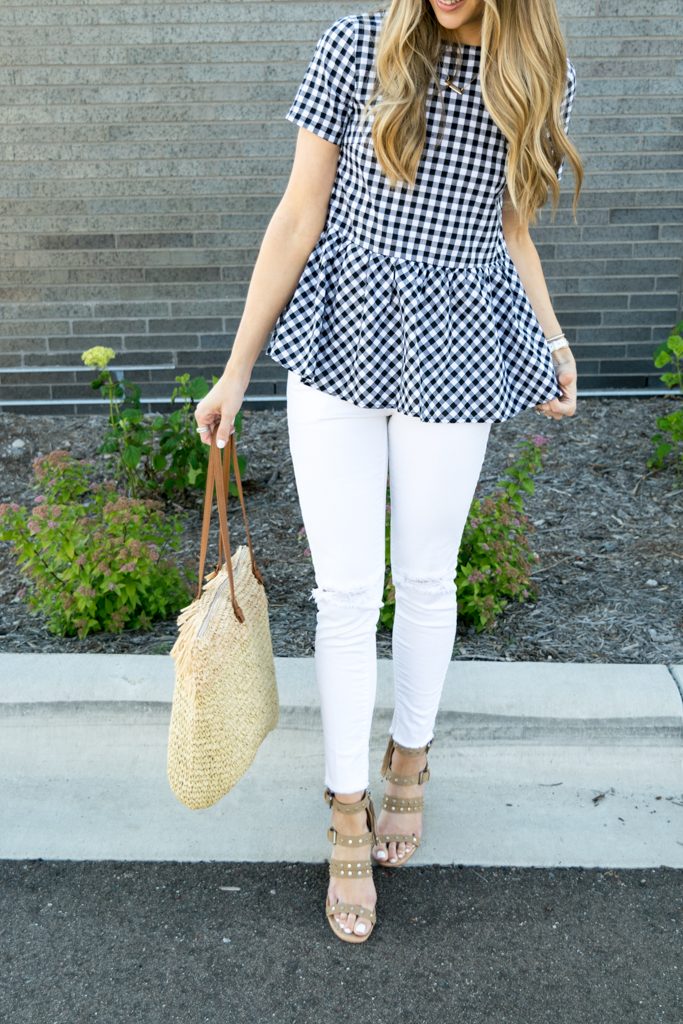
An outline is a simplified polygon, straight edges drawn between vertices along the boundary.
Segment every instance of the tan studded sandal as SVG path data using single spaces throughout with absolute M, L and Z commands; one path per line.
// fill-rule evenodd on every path
M 433 738 L 424 747 L 412 748 L 398 744 L 390 734 L 380 770 L 381 777 L 392 783 L 400 785 L 419 785 L 429 780 L 430 775 L 428 759 L 423 769 L 412 775 L 399 775 L 390 768 L 394 748 L 409 754 L 427 753 L 433 742 Z M 408 834 L 392 833 L 376 833 L 375 844 L 394 842 L 412 843 L 413 849 L 393 864 L 388 859 L 380 859 L 373 855 L 373 860 L 382 866 L 394 868 L 405 865 L 420 844 L 420 837 L 413 833 Z M 424 796 L 405 798 L 389 795 L 385 793 L 382 802 L 382 808 L 390 812 L 409 813 L 424 810 Z
M 330 903 L 329 894 L 326 898 L 325 911 L 331 928 L 337 937 L 350 942 L 361 942 L 366 940 L 373 931 L 376 920 L 376 909 L 341 901 Z M 360 835 L 352 835 L 341 833 L 331 825 L 328 829 L 327 837 L 332 843 L 352 847 L 366 846 L 375 842 L 375 830 L 376 818 L 374 806 L 368 788 L 364 792 L 362 798 L 356 802 L 346 803 L 339 801 L 331 790 L 326 786 L 323 792 L 323 797 L 329 806 L 344 813 L 356 813 L 365 809 L 370 830 Z M 366 877 L 372 875 L 372 858 L 360 861 L 343 861 L 330 858 L 329 865 L 330 875 L 341 877 Z M 371 924 L 366 934 L 360 935 L 353 932 L 349 934 L 340 929 L 333 915 L 338 913 L 351 913 L 370 920 Z

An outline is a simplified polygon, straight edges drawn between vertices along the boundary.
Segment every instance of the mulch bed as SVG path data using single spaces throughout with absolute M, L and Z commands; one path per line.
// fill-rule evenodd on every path
M 545 464 L 525 504 L 535 528 L 531 544 L 540 556 L 533 573 L 540 587 L 538 602 L 510 605 L 491 630 L 479 633 L 459 623 L 453 659 L 658 663 L 683 663 L 681 587 L 683 488 L 671 469 L 656 473 L 645 467 L 657 416 L 672 411 L 672 400 L 665 396 L 621 398 L 580 397 L 577 416 L 554 422 L 527 411 L 507 422 L 494 425 L 476 495 L 489 493 L 517 453 L 517 442 L 541 432 L 549 439 Z M 315 629 L 314 576 L 311 561 L 297 535 L 302 523 L 288 447 L 285 410 L 245 410 L 239 450 L 249 461 L 243 481 L 252 540 L 268 594 L 274 653 L 278 656 L 305 656 L 313 654 Z M 17 595 L 24 584 L 16 568 L 9 543 L 0 543 L 0 648 L 6 652 L 89 652 L 167 654 L 176 636 L 176 618 L 157 623 L 151 630 L 92 634 L 83 640 L 53 636 Z M 66 447 L 77 457 L 94 458 L 106 420 L 100 415 L 62 416 L 0 413 L 0 500 L 30 504 L 31 462 L 38 454 Z M 183 546 L 176 557 L 197 565 L 203 495 L 197 495 L 193 506 L 173 506 L 184 520 Z M 232 546 L 245 541 L 238 500 L 230 498 L 230 522 Z M 391 657 L 391 633 L 383 630 L 377 636 L 378 657 Z M 217 552 L 213 533 L 209 558 Z

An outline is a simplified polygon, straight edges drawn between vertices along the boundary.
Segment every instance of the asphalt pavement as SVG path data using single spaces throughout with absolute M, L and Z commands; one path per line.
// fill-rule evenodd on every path
M 138 1023 L 325 1024 L 351 1018 L 372 1022 L 526 1024 L 680 1024 L 683 1020 L 683 673 L 680 665 L 492 663 L 451 663 L 430 754 L 423 843 L 405 869 L 375 868 L 378 923 L 367 942 L 355 945 L 339 941 L 325 920 L 329 810 L 322 800 L 322 740 L 312 659 L 276 659 L 281 707 L 279 727 L 267 736 L 244 779 L 214 807 L 193 812 L 176 801 L 166 780 L 164 759 L 174 676 L 170 659 L 152 656 L 0 655 L 0 1021 L 4 1024 Z M 391 662 L 380 660 L 370 756 L 372 793 L 379 805 L 382 788 L 379 771 L 391 710 Z
M 683 907 L 680 871 L 668 868 L 637 870 L 427 867 L 375 870 L 378 921 L 368 941 L 357 945 L 342 942 L 333 935 L 323 913 L 327 874 L 324 864 L 217 862 L 28 861 L 0 861 L 2 940 L 0 1018 L 7 1024 L 77 1024 L 99 1021 L 109 1024 L 336 1024 L 340 1021 L 495 1024 L 679 1024 L 683 1018 Z

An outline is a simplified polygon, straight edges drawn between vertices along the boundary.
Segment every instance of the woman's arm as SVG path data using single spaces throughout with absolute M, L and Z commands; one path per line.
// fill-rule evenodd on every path
M 278 316 L 293 294 L 307 260 L 321 233 L 325 222 L 338 161 L 339 147 L 303 128 L 299 128 L 293 165 L 286 189 L 268 224 L 254 265 L 242 315 L 224 373 L 238 378 L 248 384 L 254 365 L 264 346 Z
M 562 329 L 553 309 L 539 255 L 529 232 L 527 223 L 520 221 L 512 205 L 506 188 L 504 194 L 502 213 L 502 228 L 506 245 L 533 310 L 546 337 L 561 333 Z M 564 396 L 536 406 L 538 410 L 558 419 L 565 415 L 574 415 L 576 408 L 576 364 L 570 348 L 566 346 L 556 350 L 551 354 L 560 388 Z
M 280 313 L 293 294 L 307 260 L 324 227 L 337 168 L 339 147 L 301 126 L 298 133 L 294 160 L 287 187 L 266 229 L 252 273 L 244 308 L 229 358 L 220 378 L 194 410 L 197 427 L 209 427 L 200 435 L 203 443 L 210 445 L 214 436 L 219 447 L 224 447 L 234 429 L 234 419 L 242 404 L 254 366 Z

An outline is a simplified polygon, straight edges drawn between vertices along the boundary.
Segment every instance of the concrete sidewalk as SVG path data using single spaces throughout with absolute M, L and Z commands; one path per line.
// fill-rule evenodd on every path
M 322 800 L 323 764 L 319 703 L 312 658 L 276 659 L 281 711 L 279 727 L 265 739 L 250 770 L 227 796 L 212 808 L 192 812 L 176 800 L 166 779 L 166 744 L 175 670 L 170 656 L 0 654 L 0 781 L 3 798 L 0 858 L 16 859 L 324 862 L 330 852 L 325 833 L 330 812 Z M 431 750 L 424 843 L 409 865 L 473 865 L 617 867 L 683 866 L 683 665 L 451 662 Z M 371 791 L 378 807 L 382 791 L 379 768 L 392 712 L 392 662 L 380 659 L 371 751 Z

